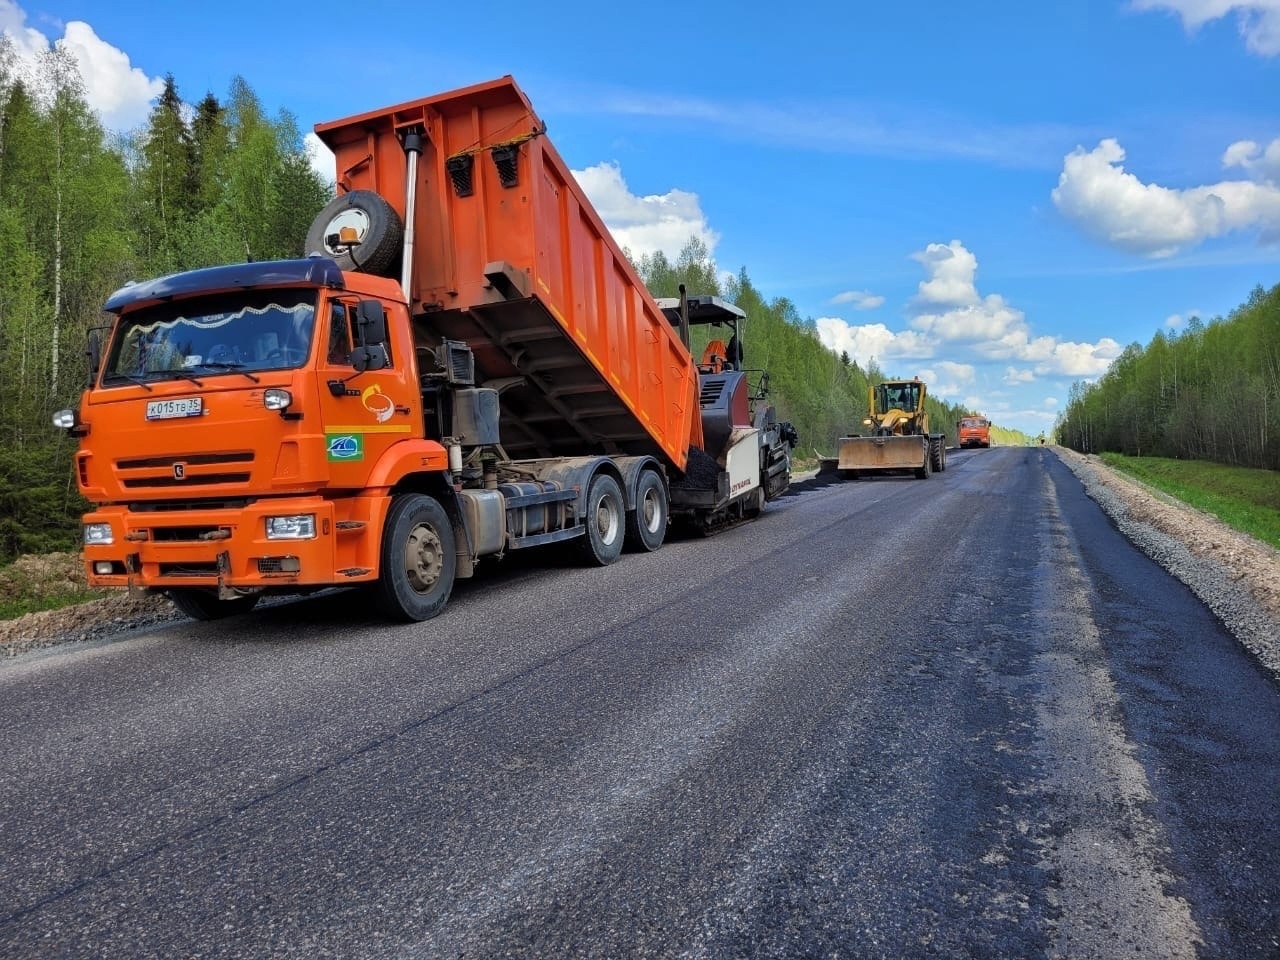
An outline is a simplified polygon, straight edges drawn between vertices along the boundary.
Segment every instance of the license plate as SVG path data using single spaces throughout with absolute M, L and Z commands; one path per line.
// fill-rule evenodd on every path
M 191 398 L 179 398 L 151 401 L 147 402 L 146 413 L 146 419 L 151 420 L 200 416 L 202 412 L 202 398 L 198 397 Z

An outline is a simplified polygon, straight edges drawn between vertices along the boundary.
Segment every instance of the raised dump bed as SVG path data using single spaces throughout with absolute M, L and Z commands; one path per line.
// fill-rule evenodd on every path
M 410 131 L 423 134 L 414 218 L 410 305 L 420 343 L 434 348 L 441 339 L 465 341 L 475 354 L 476 383 L 501 390 L 501 444 L 512 459 L 596 453 L 654 455 L 678 471 L 685 469 L 690 445 L 702 445 L 696 371 L 689 353 L 590 204 L 523 93 L 509 76 L 498 80 L 321 125 L 316 132 L 335 153 L 339 190 L 373 190 L 389 200 L 403 219 L 407 163 L 401 139 Z

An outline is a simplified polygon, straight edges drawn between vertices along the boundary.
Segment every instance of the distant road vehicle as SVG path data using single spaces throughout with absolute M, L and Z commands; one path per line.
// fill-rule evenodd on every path
M 991 422 L 982 417 L 975 416 L 963 418 L 957 422 L 958 445 L 960 448 L 977 447 L 989 448 L 991 444 L 990 431 Z

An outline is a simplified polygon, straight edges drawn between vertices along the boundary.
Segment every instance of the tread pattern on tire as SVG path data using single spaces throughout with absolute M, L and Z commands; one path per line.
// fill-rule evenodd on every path
M 404 226 L 399 214 L 386 199 L 376 192 L 368 190 L 353 190 L 336 198 L 326 205 L 313 221 L 306 238 L 306 254 L 315 252 L 331 257 L 341 270 L 383 275 L 396 266 L 404 237 Z M 369 228 L 361 244 L 352 251 L 335 252 L 328 249 L 325 243 L 325 232 L 335 216 L 353 207 L 362 211 L 369 218 Z

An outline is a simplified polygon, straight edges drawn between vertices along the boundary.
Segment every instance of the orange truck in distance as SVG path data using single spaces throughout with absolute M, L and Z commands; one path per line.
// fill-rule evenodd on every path
M 336 158 L 337 197 L 316 217 L 306 240 L 307 259 L 217 266 L 127 285 L 105 303 L 114 321 L 105 345 L 90 338 L 91 378 L 77 409 L 58 412 L 53 422 L 79 439 L 73 467 L 80 489 L 95 506 L 82 520 L 89 584 L 164 592 L 192 618 L 212 619 L 248 610 L 264 595 L 353 586 L 393 620 L 426 620 L 443 610 L 457 577 L 470 577 L 485 557 L 568 541 L 588 564 L 612 564 L 625 546 L 656 551 L 674 517 L 703 530 L 753 516 L 788 487 L 793 434 L 743 367 L 743 311 L 712 296 L 655 302 L 554 148 L 523 92 L 507 77 L 315 127 Z M 689 326 L 706 323 L 729 335 L 728 357 L 700 365 L 689 352 Z
M 965 417 L 957 422 L 957 443 L 960 448 L 975 447 L 989 448 L 991 444 L 990 433 L 991 423 L 983 417 L 974 415 Z

